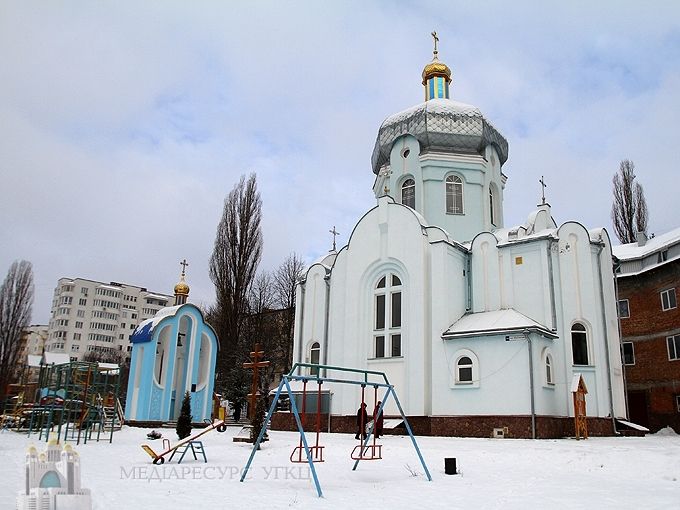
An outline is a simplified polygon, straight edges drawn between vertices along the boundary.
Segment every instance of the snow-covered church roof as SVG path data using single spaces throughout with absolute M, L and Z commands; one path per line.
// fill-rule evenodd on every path
M 154 328 L 166 317 L 174 316 L 183 304 L 170 307 L 166 307 L 159 310 L 154 317 L 144 320 L 139 324 L 130 337 L 130 343 L 142 343 L 150 341 L 152 338 Z
M 558 338 L 556 334 L 547 327 L 535 321 L 514 309 L 503 309 L 499 310 L 465 314 L 442 334 L 443 338 L 448 339 L 479 336 L 522 333 L 526 332 L 537 333 L 548 338 Z

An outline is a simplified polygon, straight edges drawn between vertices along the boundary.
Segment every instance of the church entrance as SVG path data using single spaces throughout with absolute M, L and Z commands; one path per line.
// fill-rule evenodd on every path
M 178 336 L 177 335 L 176 356 L 172 388 L 172 397 L 170 417 L 174 421 L 179 417 L 182 402 L 185 392 L 189 389 L 186 383 L 189 347 L 191 340 L 189 333 L 191 326 L 191 321 L 189 317 L 183 316 L 180 321 Z

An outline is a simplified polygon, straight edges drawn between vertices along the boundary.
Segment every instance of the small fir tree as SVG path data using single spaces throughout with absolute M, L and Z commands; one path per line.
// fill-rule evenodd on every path
M 179 438 L 181 440 L 191 435 L 192 426 L 191 425 L 192 421 L 191 410 L 191 397 L 189 392 L 187 391 L 184 396 L 181 409 L 180 415 L 177 422 L 176 431 Z
M 258 437 L 263 425 L 266 414 L 267 408 L 267 395 L 263 395 L 257 399 L 256 407 L 252 422 L 250 442 L 255 443 Z M 264 439 L 262 440 L 266 440 L 266 434 Z

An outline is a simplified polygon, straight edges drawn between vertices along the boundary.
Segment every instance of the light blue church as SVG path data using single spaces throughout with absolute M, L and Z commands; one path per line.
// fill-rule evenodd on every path
M 185 273 L 183 269 L 180 281 L 175 287 L 175 306 L 163 308 L 155 316 L 140 323 L 131 336 L 132 350 L 125 413 L 125 419 L 134 422 L 175 421 L 180 413 L 182 400 L 186 390 L 191 393 L 192 422 L 200 422 L 211 417 L 215 370 L 218 347 L 217 337 L 211 326 L 205 322 L 202 312 L 194 305 L 186 302 L 190 289 L 185 280 Z

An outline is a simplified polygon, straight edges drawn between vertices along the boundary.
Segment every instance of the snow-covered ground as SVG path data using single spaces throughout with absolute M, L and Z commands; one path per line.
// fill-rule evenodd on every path
M 428 508 L 483 509 L 680 509 L 680 436 L 667 432 L 640 438 L 592 438 L 588 440 L 533 440 L 417 437 L 433 479 L 428 482 L 408 437 L 388 436 L 382 439 L 384 460 L 362 462 L 354 472 L 349 454 L 356 443 L 353 436 L 342 434 L 322 434 L 326 463 L 316 464 L 324 498 L 318 499 L 306 464 L 290 464 L 289 455 L 298 440 L 297 434 L 288 432 L 270 432 L 270 439 L 256 455 L 248 479 L 240 484 L 240 472 L 247 460 L 252 445 L 231 441 L 239 429 L 231 427 L 224 433 L 211 432 L 203 437 L 208 464 L 193 459 L 156 466 L 139 446 L 146 442 L 158 451 L 162 441 L 147 441 L 145 429 L 125 428 L 115 434 L 113 443 L 90 443 L 76 447 L 81 457 L 83 487 L 91 488 L 95 509 L 203 509 L 216 508 L 256 509 L 263 508 L 290 509 L 407 509 Z M 23 468 L 27 446 L 35 444 L 41 452 L 45 444 L 10 431 L 0 434 L 0 509 L 14 509 L 16 495 L 23 485 Z M 456 457 L 461 474 L 450 477 L 444 474 L 444 457 Z M 162 429 L 163 435 L 175 441 L 174 430 Z

